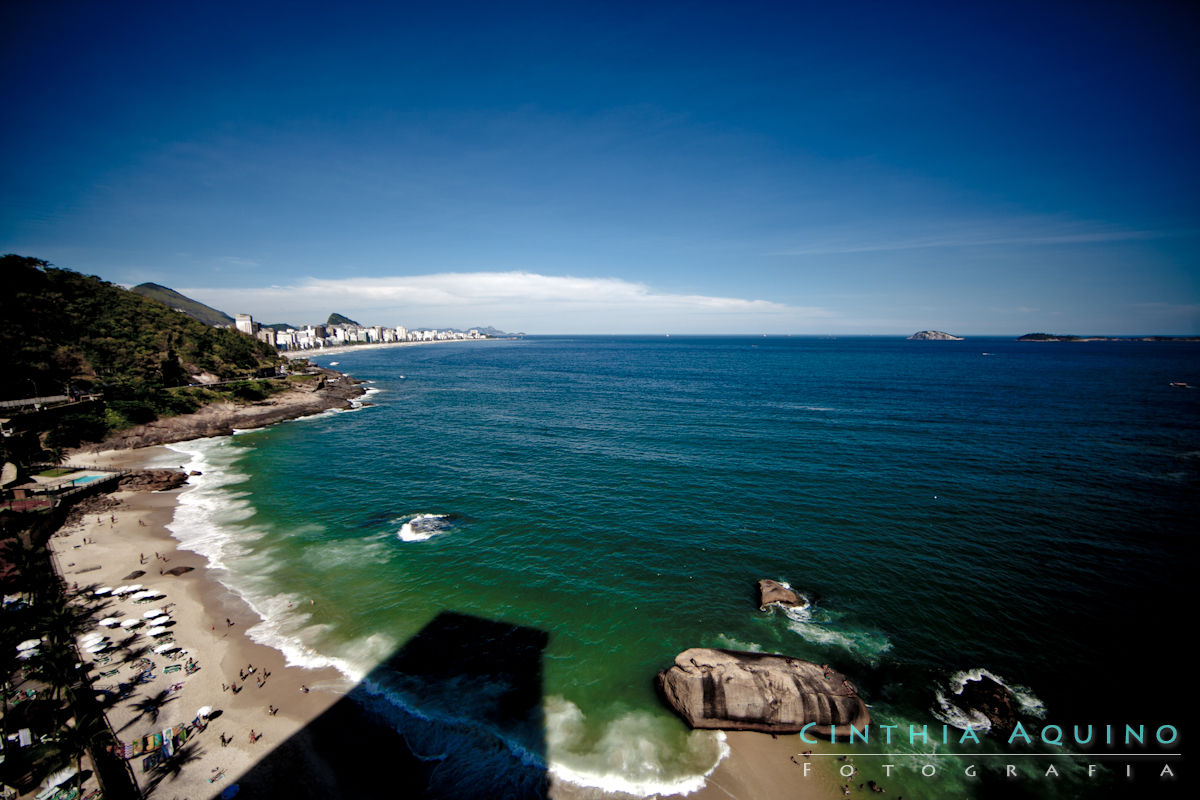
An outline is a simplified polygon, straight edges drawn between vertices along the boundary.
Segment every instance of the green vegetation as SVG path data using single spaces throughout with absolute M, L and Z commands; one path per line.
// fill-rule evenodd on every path
M 22 419 L 24 435 L 4 439 L 4 457 L 24 462 L 44 456 L 40 450 L 59 450 L 103 438 L 109 431 L 173 415 L 193 412 L 214 399 L 257 401 L 271 394 L 270 382 L 246 380 L 273 373 L 282 361 L 273 347 L 228 328 L 214 328 L 154 300 L 109 283 L 27 257 L 7 255 L 0 258 L 0 273 L 6 290 L 0 294 L 0 370 L 0 400 L 37 396 L 101 394 L 102 401 L 81 403 Z M 214 389 L 179 390 L 203 373 L 227 381 L 241 381 Z
M 215 326 L 230 326 L 234 325 L 234 319 L 227 314 L 183 295 L 169 288 L 153 283 L 144 283 L 132 288 L 133 292 L 152 299 L 208 325 Z
M 338 313 L 331 313 L 326 324 L 331 326 L 334 325 L 359 325 L 359 323 L 345 316 Z

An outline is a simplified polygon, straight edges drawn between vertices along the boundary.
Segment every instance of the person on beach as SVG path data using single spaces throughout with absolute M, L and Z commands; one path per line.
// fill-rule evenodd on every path
M 268 709 L 268 714 L 272 716 L 276 715 L 279 709 L 271 704 L 269 704 Z
M 300 688 L 301 692 L 304 693 L 309 693 L 309 688 L 305 685 L 302 684 Z

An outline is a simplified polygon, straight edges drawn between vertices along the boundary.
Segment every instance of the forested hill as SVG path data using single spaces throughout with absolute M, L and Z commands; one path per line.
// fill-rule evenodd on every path
M 5 289 L 0 295 L 0 366 L 0 399 L 55 395 L 104 388 L 106 394 L 147 397 L 168 387 L 188 384 L 196 374 L 208 373 L 224 379 L 252 376 L 279 363 L 274 348 L 231 329 L 214 328 L 158 302 L 92 276 L 57 268 L 35 258 L 7 255 L 0 258 L 0 279 Z
M 133 287 L 130 291 L 161 302 L 169 307 L 182 312 L 204 323 L 215 326 L 234 326 L 234 319 L 227 314 L 183 295 L 169 288 L 153 283 L 144 283 Z

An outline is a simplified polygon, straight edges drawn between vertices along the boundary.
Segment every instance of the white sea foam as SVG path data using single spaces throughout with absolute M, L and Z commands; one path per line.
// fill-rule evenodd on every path
M 976 668 L 955 673 L 947 680 L 947 687 L 950 693 L 956 697 L 961 695 L 967 683 L 981 680 L 984 676 L 1007 688 L 1012 694 L 1020 713 L 1040 719 L 1046 717 L 1046 710 L 1043 702 L 1033 692 L 1031 688 L 1016 684 L 1010 684 L 1001 677 L 985 668 Z M 940 720 L 961 729 L 990 730 L 990 723 L 982 712 L 960 706 L 940 688 L 935 691 L 937 707 L 931 711 Z
M 559 696 L 547 697 L 544 708 L 550 774 L 558 779 L 578 786 L 642 797 L 661 795 L 686 795 L 703 789 L 707 779 L 730 751 L 723 731 L 693 731 L 687 734 L 684 753 L 676 752 L 669 743 L 664 721 L 647 712 L 629 712 L 608 723 L 597 740 L 587 736 L 584 714 L 575 704 Z
M 763 647 L 757 643 L 751 642 L 744 642 L 723 633 L 719 633 L 715 638 L 715 644 L 720 648 L 744 652 L 763 652 Z
M 216 437 L 171 444 L 166 447 L 186 458 L 183 469 L 202 473 L 190 478 L 188 487 L 180 494 L 173 518 L 167 527 L 182 548 L 204 555 L 216 580 L 244 600 L 261 620 L 246 631 L 252 640 L 283 652 L 288 664 L 310 668 L 334 667 L 351 682 L 357 681 L 391 650 L 395 643 L 376 635 L 348 645 L 344 651 L 356 653 L 353 661 L 322 653 L 309 644 L 327 630 L 327 626 L 311 624 L 310 615 L 303 612 L 309 598 L 274 592 L 271 580 L 272 562 L 266 554 L 256 557 L 249 545 L 266 533 L 244 523 L 255 513 L 246 495 L 236 488 L 249 477 L 236 469 L 236 461 L 247 449 L 233 446 L 231 437 Z
M 437 535 L 447 532 L 449 527 L 447 523 L 448 515 L 425 513 L 414 516 L 402 525 L 397 535 L 400 540 L 407 542 L 422 542 L 430 539 Z

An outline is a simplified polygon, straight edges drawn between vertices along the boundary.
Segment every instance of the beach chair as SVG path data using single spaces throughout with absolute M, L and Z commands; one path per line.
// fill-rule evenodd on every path
M 183 667 L 177 664 L 164 667 L 163 671 L 165 675 L 166 674 L 174 673 L 180 671 Z

